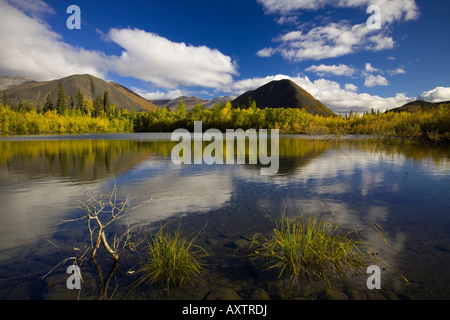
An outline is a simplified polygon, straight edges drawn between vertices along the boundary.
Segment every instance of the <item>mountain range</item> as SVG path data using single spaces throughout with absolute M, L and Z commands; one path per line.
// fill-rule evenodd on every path
M 185 104 L 186 110 L 191 111 L 197 104 L 204 108 L 211 109 L 215 105 L 219 103 L 225 104 L 226 102 L 234 100 L 236 98 L 233 96 L 222 96 L 208 100 L 206 100 L 193 96 L 189 97 L 185 96 L 181 96 L 172 100 L 168 99 L 154 100 L 148 100 L 159 107 L 166 107 L 170 110 L 173 111 L 177 109 L 181 100 Z
M 108 82 L 88 74 L 82 75 L 74 75 L 50 81 L 35 81 L 26 77 L 16 77 L 0 76 L 0 98 L 6 93 L 9 104 L 17 104 L 21 101 L 31 101 L 39 108 L 44 106 L 47 95 L 51 96 L 53 101 L 56 102 L 60 83 L 62 83 L 66 97 L 71 95 L 75 100 L 78 88 L 83 94 L 85 99 L 95 99 L 99 95 L 103 97 L 105 90 L 108 94 L 110 103 L 127 110 L 137 112 L 155 110 L 160 107 L 166 107 L 170 110 L 176 110 L 181 100 L 185 104 L 186 110 L 190 111 L 197 105 L 210 109 L 219 102 L 223 103 L 230 102 L 234 108 L 245 106 L 249 100 L 254 101 L 258 108 L 296 108 L 305 109 L 308 113 L 332 117 L 334 113 L 297 84 L 287 79 L 270 82 L 254 90 L 248 91 L 237 97 L 231 96 L 223 96 L 208 100 L 203 99 L 193 96 L 182 96 L 175 99 L 157 100 L 148 100 L 125 87 L 114 82 Z M 390 112 L 400 112 L 404 111 L 413 112 L 436 108 L 442 103 L 450 103 L 450 101 L 435 103 L 418 100 L 387 111 Z
M 165 107 L 170 110 L 173 111 L 177 110 L 178 106 L 182 100 L 185 105 L 185 107 L 188 111 L 194 108 L 195 105 L 204 103 L 208 100 L 206 100 L 193 96 L 192 97 L 182 96 L 178 97 L 178 98 L 170 100 L 171 99 L 161 100 L 148 100 L 150 101 L 154 104 L 159 107 Z

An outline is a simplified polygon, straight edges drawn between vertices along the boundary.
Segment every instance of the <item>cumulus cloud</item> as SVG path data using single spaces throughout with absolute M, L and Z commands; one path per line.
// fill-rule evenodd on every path
M 38 15 L 50 14 L 55 11 L 43 1 L 19 0 L 10 3 L 5 0 L 0 0 L 0 20 L 2 24 L 0 31 L 0 38 L 3 44 L 0 53 L 0 74 L 14 76 L 25 76 L 38 80 L 51 80 L 75 74 L 87 73 L 104 79 L 109 72 L 113 72 L 123 76 L 127 76 L 150 82 L 155 85 L 166 88 L 175 89 L 179 86 L 200 86 L 214 88 L 229 84 L 233 81 L 233 75 L 237 75 L 237 67 L 230 57 L 223 54 L 218 49 L 211 49 L 205 46 L 196 46 L 173 42 L 156 34 L 137 29 L 111 29 L 103 38 L 115 43 L 124 49 L 120 56 L 109 56 L 102 52 L 76 47 L 65 43 L 61 35 L 53 31 L 49 25 L 41 20 Z
M 319 65 L 313 65 L 304 70 L 310 72 L 313 72 L 321 76 L 327 75 L 328 74 L 340 76 L 351 76 L 356 73 L 356 69 L 352 67 L 348 66 L 344 64 L 334 65 L 326 65 L 323 64 Z
M 124 48 L 120 57 L 113 58 L 113 70 L 123 76 L 129 76 L 150 82 L 158 86 L 169 88 L 175 88 L 179 85 L 213 87 L 223 86 L 232 82 L 232 76 L 237 74 L 236 66 L 232 61 L 230 57 L 223 54 L 218 49 L 211 49 L 205 46 L 196 46 L 173 42 L 156 34 L 137 29 L 111 29 L 108 34 L 109 39 Z
M 4 1 L 0 1 L 0 20 L 2 24 L 0 31 L 0 38 L 3 44 L 0 53 L 0 74 L 14 76 L 26 76 L 38 80 L 49 80 L 79 73 L 88 73 L 100 77 L 105 76 L 107 70 L 108 58 L 102 53 L 74 47 L 63 42 L 61 36 L 53 31 L 48 25 L 33 17 L 36 14 L 49 13 L 53 10 L 41 1 L 34 2 L 21 0 L 15 3 L 15 7 Z M 18 7 L 30 14 L 30 16 L 19 10 Z
M 367 87 L 384 86 L 388 86 L 389 84 L 388 80 L 384 77 L 380 75 L 374 76 L 376 75 L 368 74 L 367 73 L 364 84 Z
M 323 25 L 313 27 L 306 31 L 295 30 L 282 35 L 274 41 L 281 43 L 277 46 L 272 48 L 266 48 L 258 52 L 260 56 L 270 56 L 277 52 L 289 61 L 298 62 L 309 59 L 316 60 L 339 57 L 363 50 L 376 52 L 394 48 L 395 40 L 388 34 L 388 29 L 376 30 L 367 28 L 366 21 L 353 25 L 348 21 L 330 22 Z M 378 5 L 381 9 L 381 18 L 383 26 L 398 21 L 405 21 L 415 19 L 419 16 L 419 10 L 414 0 L 326 0 L 258 0 L 267 14 L 273 14 L 281 16 L 278 20 L 283 21 L 287 19 L 291 20 L 301 11 L 314 11 L 328 7 L 339 8 L 355 8 L 366 9 L 370 5 Z M 304 23 L 303 28 L 309 28 Z
M 362 45 L 362 40 L 371 30 L 366 28 L 364 24 L 352 26 L 345 22 L 332 23 L 322 26 L 315 27 L 307 32 L 297 31 L 289 32 L 279 37 L 276 41 L 280 42 L 279 50 L 282 56 L 287 60 L 297 62 L 309 59 L 314 60 L 318 60 L 343 56 L 353 52 Z
M 54 14 L 55 10 L 42 0 L 13 0 L 15 1 L 8 0 L 7 2 L 14 7 L 28 14 L 33 17 L 40 17 L 45 14 Z
M 355 92 L 359 89 L 358 88 L 356 85 L 350 83 L 346 83 L 348 84 L 345 84 L 345 89 L 346 91 Z
M 271 14 L 278 14 L 283 16 L 295 13 L 301 10 L 316 10 L 328 7 L 343 8 L 355 8 L 359 7 L 366 8 L 371 5 L 378 5 L 382 11 L 382 20 L 388 23 L 404 19 L 405 21 L 416 19 L 419 14 L 419 10 L 415 0 L 317 0 L 313 1 L 309 0 L 257 0 L 263 7 L 266 13 Z
M 386 70 L 382 70 L 378 68 L 373 67 L 371 63 L 366 63 L 364 71 L 362 72 L 365 77 L 365 86 L 368 87 L 381 86 L 385 86 L 389 85 L 389 82 L 384 76 L 380 75 L 375 76 L 373 73 L 384 74 L 388 74 L 386 75 L 393 76 L 402 74 L 406 74 L 406 71 L 401 67 L 397 67 L 396 69 Z
M 438 87 L 436 88 L 425 92 L 419 96 L 419 100 L 420 99 L 431 102 L 437 102 L 450 101 L 450 87 Z
M 373 73 L 376 72 L 380 72 L 380 70 L 372 66 L 371 63 L 366 63 L 365 67 L 365 71 Z
M 380 34 L 375 35 L 367 38 L 367 42 L 366 49 L 376 52 L 394 48 L 395 42 L 392 37 L 384 35 L 380 33 Z
M 268 47 L 270 48 L 264 48 L 260 50 L 256 53 L 257 56 L 262 57 L 270 57 L 274 55 L 277 51 L 275 48 Z
M 387 70 L 388 74 L 392 76 L 402 74 L 406 74 L 406 72 L 402 67 L 398 67 L 398 68 L 391 70 Z
M 158 90 L 150 92 L 138 88 L 134 88 L 134 91 L 138 94 L 146 99 L 151 100 L 159 100 L 159 99 L 163 100 L 167 99 L 171 100 L 177 98 L 181 96 L 189 96 L 193 93 L 192 92 L 181 89 L 176 89 L 164 91 Z
M 258 55 L 261 56 L 265 53 L 270 56 L 278 52 L 288 61 L 299 62 L 305 60 L 317 60 L 340 57 L 346 55 L 362 50 L 379 51 L 392 48 L 394 45 L 394 41 L 391 37 L 381 34 L 370 36 L 374 31 L 367 28 L 365 23 L 351 26 L 348 22 L 344 21 L 339 23 L 332 22 L 322 26 L 315 27 L 306 32 L 300 31 L 292 31 L 278 37 L 274 41 L 280 43 L 277 47 L 271 47 L 260 50 Z
M 399 67 L 395 69 L 385 71 L 375 67 L 369 62 L 365 64 L 364 68 L 360 69 L 343 64 L 337 65 L 323 65 L 325 64 L 311 66 L 305 69 L 305 71 L 314 73 L 322 77 L 326 75 L 346 76 L 354 78 L 358 78 L 362 77 L 364 80 L 364 84 L 366 87 L 385 86 L 389 85 L 388 79 L 382 75 L 386 74 L 390 76 L 394 76 L 400 74 L 405 74 L 406 72 L 403 68 Z M 357 87 L 351 84 L 347 84 L 346 87 L 350 88 L 349 91 L 356 91 Z

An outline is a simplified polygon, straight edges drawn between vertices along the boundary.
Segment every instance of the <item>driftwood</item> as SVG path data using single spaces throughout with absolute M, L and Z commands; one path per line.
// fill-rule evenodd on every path
M 110 194 L 94 195 L 87 191 L 87 201 L 79 201 L 79 207 L 87 213 L 79 219 L 87 219 L 91 240 L 91 245 L 94 247 L 90 258 L 95 258 L 96 253 L 102 243 L 102 245 L 115 261 L 119 261 L 119 253 L 118 249 L 119 243 L 125 236 L 125 242 L 124 246 L 127 245 L 127 240 L 129 240 L 129 233 L 128 231 L 119 237 L 115 236 L 112 245 L 110 245 L 106 237 L 105 230 L 111 223 L 123 217 L 125 213 L 138 207 L 145 205 L 151 201 L 150 199 L 135 206 L 129 206 L 130 202 L 134 197 L 121 200 L 117 200 L 117 188 L 115 184 L 114 187 Z M 94 222 L 94 228 L 92 225 Z

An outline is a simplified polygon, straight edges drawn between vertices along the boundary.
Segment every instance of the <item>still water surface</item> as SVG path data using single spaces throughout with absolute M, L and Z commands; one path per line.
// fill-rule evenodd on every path
M 44 280 L 40 278 L 61 262 L 90 243 L 85 223 L 60 223 L 83 215 L 76 202 L 86 200 L 86 191 L 108 193 L 116 183 L 120 197 L 133 196 L 136 203 L 152 198 L 151 202 L 131 212 L 114 226 L 117 230 L 128 225 L 159 223 L 163 219 L 182 218 L 182 228 L 198 234 L 197 243 L 212 253 L 207 264 L 208 273 L 193 292 L 180 293 L 182 298 L 202 299 L 221 288 L 226 288 L 244 299 L 258 298 L 258 291 L 273 299 L 309 298 L 366 299 L 450 299 L 450 152 L 449 148 L 421 147 L 401 144 L 385 145 L 360 139 L 348 139 L 339 142 L 301 136 L 280 136 L 280 169 L 276 176 L 261 176 L 258 165 L 174 165 L 169 156 L 175 143 L 170 141 L 170 134 L 133 134 L 19 137 L 1 138 L 0 143 L 0 298 L 5 299 L 69 299 L 78 297 L 65 287 L 65 270 L 70 262 L 60 266 Z M 352 289 L 336 289 L 331 292 L 318 287 L 288 293 L 274 275 L 251 265 L 245 252 L 245 245 L 256 232 L 269 232 L 284 211 L 289 217 L 316 212 L 330 216 L 338 226 L 350 230 L 365 230 L 365 238 L 375 245 L 391 267 L 382 269 L 382 291 L 367 290 L 364 274 Z M 159 298 L 137 291 L 125 298 Z M 375 222 L 382 227 L 387 246 L 377 232 L 371 227 Z M 95 298 L 94 288 L 83 291 L 82 297 Z M 125 265 L 115 278 L 123 277 L 128 269 Z M 110 264 L 105 256 L 104 271 L 105 275 Z M 116 298 L 124 297 L 119 288 L 115 290 Z M 94 269 L 85 271 L 95 279 Z M 400 274 L 410 281 L 406 286 Z

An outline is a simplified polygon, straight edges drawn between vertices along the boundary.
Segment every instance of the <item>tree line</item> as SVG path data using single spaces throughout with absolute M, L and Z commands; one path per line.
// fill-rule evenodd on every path
M 98 95 L 95 100 L 90 99 L 86 99 L 78 87 L 75 100 L 71 94 L 66 97 L 62 83 L 61 82 L 59 89 L 56 102 L 54 103 L 49 93 L 43 106 L 39 107 L 28 101 L 20 101 L 16 104 L 9 104 L 6 92 L 4 92 L 3 99 L 3 103 L 0 103 L 0 134 L 46 134 L 55 133 L 59 134 L 66 133 L 97 133 L 120 132 L 133 132 L 133 121 L 125 115 L 129 112 L 123 108 L 119 110 L 115 104 L 110 104 L 107 90 L 103 95 Z
M 185 128 L 192 131 L 195 121 L 202 121 L 202 129 L 215 128 L 225 131 L 227 129 L 277 129 L 286 134 L 331 135 L 339 136 L 344 135 L 366 135 L 382 137 L 396 137 L 407 139 L 441 142 L 450 142 L 450 104 L 443 104 L 433 110 L 424 110 L 412 113 L 408 112 L 387 112 L 383 113 L 372 111 L 361 114 L 355 113 L 326 117 L 318 115 L 312 115 L 303 109 L 291 108 L 272 108 L 260 109 L 252 102 L 241 108 L 233 108 L 230 102 L 224 104 L 218 103 L 211 109 L 204 108 L 197 104 L 191 111 L 187 112 L 182 102 L 176 111 L 170 111 L 166 108 L 162 108 L 152 111 L 129 115 L 134 124 L 134 132 L 152 132 L 157 131 L 170 132 L 178 128 Z
M 353 112 L 343 116 L 339 115 L 328 117 L 310 114 L 303 109 L 291 108 L 271 108 L 261 109 L 251 100 L 240 108 L 233 108 L 230 102 L 218 103 L 210 109 L 197 105 L 188 112 L 182 100 L 176 111 L 171 111 L 165 107 L 138 113 L 125 111 L 109 103 L 108 93 L 97 96 L 95 100 L 85 99 L 78 88 L 76 98 L 66 97 L 61 84 L 56 103 L 48 96 L 45 105 L 40 109 L 24 103 L 14 106 L 7 105 L 7 96 L 3 98 L 4 103 L 0 105 L 0 134 L 74 133 L 107 132 L 170 132 L 181 127 L 193 131 L 194 121 L 202 121 L 204 130 L 215 128 L 224 131 L 228 129 L 279 129 L 281 133 L 291 134 L 332 135 L 339 136 L 348 134 L 377 136 L 440 142 L 450 142 L 450 104 L 443 104 L 432 110 L 424 110 L 412 113 L 408 112 L 366 112 L 361 115 Z

